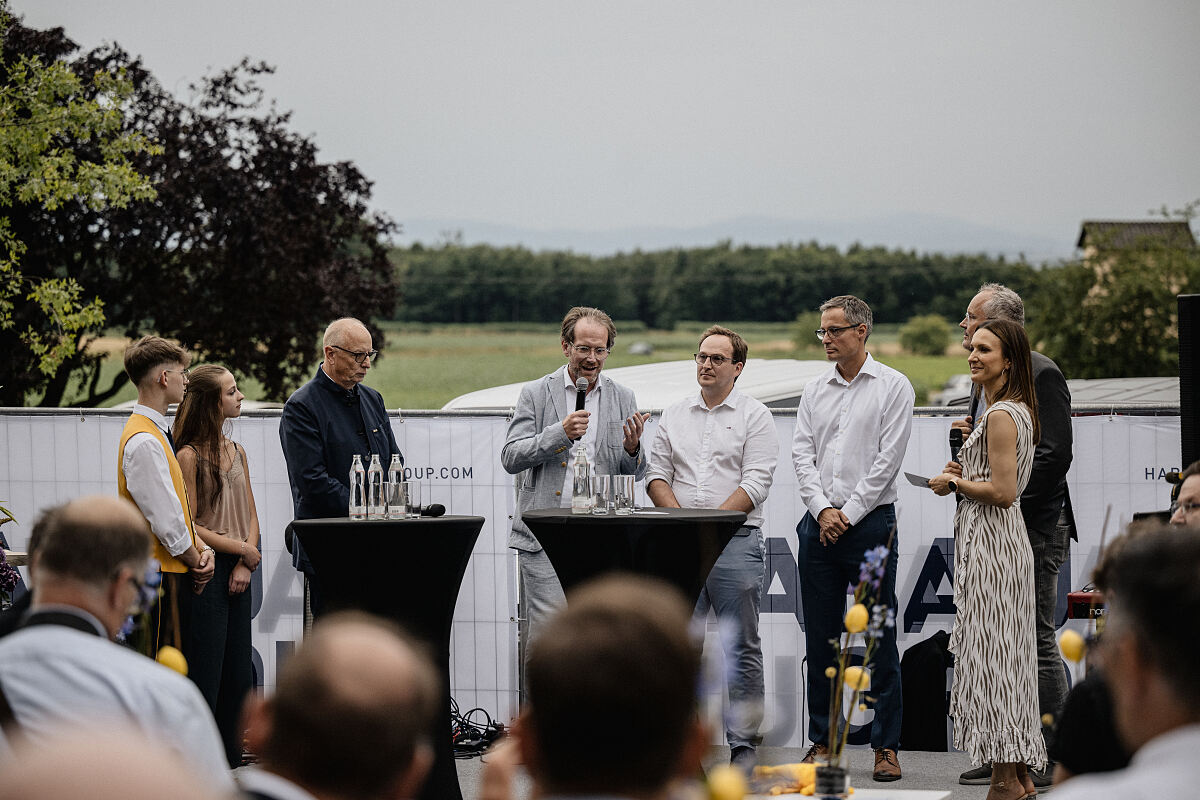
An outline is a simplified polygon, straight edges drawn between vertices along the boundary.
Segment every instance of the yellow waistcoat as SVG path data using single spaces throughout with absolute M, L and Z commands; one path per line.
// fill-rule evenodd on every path
M 157 439 L 166 454 L 171 479 L 177 496 L 180 502 L 193 545 L 198 547 L 184 482 L 180 466 L 170 446 L 158 426 L 150 419 L 139 414 L 134 414 L 129 418 L 121 436 L 118 455 L 118 488 L 120 496 L 137 505 L 127 487 L 126 479 L 123 469 L 123 455 L 128 440 L 136 433 L 149 433 Z M 189 569 L 166 550 L 156 536 L 154 542 L 154 556 L 159 563 L 161 572 L 184 573 Z

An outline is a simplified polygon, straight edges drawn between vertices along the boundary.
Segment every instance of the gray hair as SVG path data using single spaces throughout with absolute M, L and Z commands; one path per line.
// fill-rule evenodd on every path
M 847 323 L 853 326 L 865 324 L 867 328 L 867 337 L 869 337 L 873 329 L 873 313 L 866 302 L 852 295 L 843 295 L 831 298 L 823 303 L 818 310 L 822 312 L 832 309 L 839 309 L 843 310 Z
M 322 347 L 344 344 L 348 332 L 355 329 L 360 329 L 369 332 L 364 323 L 354 317 L 342 317 L 329 324 L 325 331 L 322 343 Z
M 1018 323 L 1023 326 L 1025 322 L 1023 301 L 1016 292 L 1003 285 L 996 283 L 987 283 L 981 286 L 978 293 L 988 293 L 990 297 L 981 305 L 987 319 L 1003 319 Z

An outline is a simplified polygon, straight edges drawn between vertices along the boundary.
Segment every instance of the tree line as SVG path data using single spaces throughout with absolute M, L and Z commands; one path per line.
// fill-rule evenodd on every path
M 1030 290 L 1037 282 L 1037 271 L 1028 264 L 982 255 L 941 255 L 854 245 L 845 251 L 816 243 L 734 247 L 727 241 L 711 247 L 624 253 L 601 257 L 565 252 L 534 252 L 519 247 L 463 246 L 449 243 L 432 249 L 417 245 L 392 251 L 400 294 L 395 319 L 434 323 L 555 322 L 573 304 L 600 306 L 616 319 L 641 321 L 651 328 L 669 329 L 679 320 L 726 320 L 789 321 L 837 294 L 854 294 L 868 301 L 878 322 L 904 322 L 914 315 L 934 314 L 956 321 L 982 282 L 1000 281 L 1020 292 Z

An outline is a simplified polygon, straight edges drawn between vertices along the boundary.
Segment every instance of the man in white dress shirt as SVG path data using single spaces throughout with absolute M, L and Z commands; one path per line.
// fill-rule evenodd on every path
M 17 630 L 0 641 L 0 692 L 7 702 L 0 702 L 0 752 L 15 739 L 22 739 L 28 748 L 45 749 L 63 732 L 83 729 L 112 730 L 132 727 L 151 740 L 167 746 L 213 790 L 225 792 L 234 788 L 220 736 L 206 701 L 192 682 L 170 669 L 112 641 L 129 615 L 140 611 L 148 597 L 145 580 L 153 540 L 144 519 L 130 502 L 109 496 L 84 497 L 48 511 L 34 524 L 38 547 L 32 565 L 33 600 L 30 613 Z M 5 705 L 12 712 L 10 721 L 3 723 Z
M 731 762 L 746 769 L 753 767 L 763 713 L 763 661 L 759 628 L 759 609 L 765 580 L 765 543 L 761 527 L 765 517 L 762 506 L 768 495 L 778 457 L 779 445 L 774 421 L 765 404 L 737 390 L 734 384 L 745 366 L 748 349 L 743 337 L 725 327 L 712 326 L 702 334 L 696 355 L 698 392 L 664 410 L 651 449 L 646 476 L 647 494 L 656 506 L 737 510 L 746 512 L 747 520 L 724 549 L 709 575 L 696 607 L 697 616 L 706 617 L 710 608 L 716 612 L 722 645 L 730 664 L 728 679 L 729 710 L 726 719 L 726 737 L 731 750 Z
M 1095 798 L 1181 798 L 1197 796 L 1196 757 L 1200 750 L 1200 684 L 1196 680 L 1196 664 L 1200 662 L 1200 528 L 1175 525 L 1130 539 L 1114 556 L 1096 585 L 1105 593 L 1109 611 L 1100 646 L 1117 730 L 1127 750 L 1134 753 L 1131 763 L 1123 770 L 1083 775 L 1069 779 L 1052 794 L 1058 800 L 1079 800 Z
M 842 633 L 848 584 L 857 585 L 864 554 L 878 546 L 891 544 L 876 602 L 896 610 L 895 583 L 898 543 L 895 527 L 896 482 L 910 435 L 915 394 L 906 376 L 874 360 L 865 348 L 874 321 L 868 304 L 848 294 L 830 299 L 821 305 L 821 329 L 816 332 L 835 367 L 806 386 L 799 405 L 792 454 L 801 498 L 808 511 L 798 524 L 798 558 L 808 663 L 809 738 L 813 744 L 804 760 L 811 761 L 828 753 L 829 737 L 830 682 L 824 671 L 834 664 L 835 652 L 830 643 Z M 900 671 L 894 627 L 884 627 L 871 663 L 871 695 L 875 698 L 870 742 L 875 751 L 874 780 L 889 781 L 901 778 L 897 755 L 902 718 Z
M 131 344 L 124 353 L 124 364 L 127 375 L 138 390 L 138 400 L 121 436 L 118 458 L 118 493 L 141 511 L 156 538 L 154 554 L 162 574 L 162 600 L 154 607 L 148 655 L 156 655 L 159 644 L 168 644 L 185 649 L 190 593 L 200 593 L 214 574 L 215 562 L 213 550 L 194 534 L 189 503 L 166 417 L 170 404 L 181 402 L 187 388 L 189 355 L 181 346 L 155 336 L 147 336 Z

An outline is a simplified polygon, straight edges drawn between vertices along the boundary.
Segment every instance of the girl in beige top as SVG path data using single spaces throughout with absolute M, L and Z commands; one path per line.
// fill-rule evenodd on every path
M 174 426 L 178 460 L 183 474 L 197 534 L 216 551 L 216 571 L 205 591 L 193 598 L 185 629 L 184 654 L 189 664 L 189 677 L 197 684 L 212 709 L 232 768 L 242 765 L 242 733 L 239 727 L 241 705 L 254 682 L 251 655 L 251 579 L 260 562 L 258 519 L 244 450 L 225 434 L 228 421 L 239 416 L 243 397 L 232 374 L 222 366 L 204 365 L 191 371 L 187 390 Z

